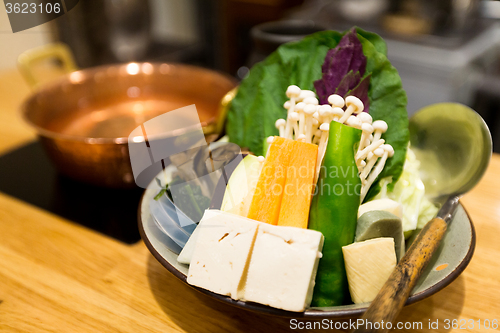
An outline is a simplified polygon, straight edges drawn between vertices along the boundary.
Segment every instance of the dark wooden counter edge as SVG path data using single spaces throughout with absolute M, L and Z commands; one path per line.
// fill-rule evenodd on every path
M 366 311 L 367 307 L 355 309 L 348 309 L 324 311 L 315 309 L 307 310 L 304 312 L 294 312 L 276 309 L 271 307 L 250 302 L 236 301 L 229 297 L 216 294 L 204 289 L 188 285 L 192 288 L 202 293 L 218 300 L 246 310 L 258 313 L 281 317 L 294 318 L 306 318 L 317 319 L 324 318 L 345 319 L 359 317 Z M 462 262 L 451 272 L 439 282 L 425 290 L 409 297 L 405 305 L 410 305 L 426 298 L 436 293 L 444 288 L 454 281 L 465 269 L 468 265 L 474 253 L 476 242 L 476 236 L 475 229 L 469 214 L 466 209 L 462 206 L 468 218 L 471 229 L 471 242 L 467 253 Z M 148 249 L 160 264 L 180 280 L 187 284 L 186 276 L 175 268 L 158 253 L 145 234 L 141 213 L 141 209 L 144 198 L 144 193 L 139 203 L 138 212 L 138 226 L 141 237 Z

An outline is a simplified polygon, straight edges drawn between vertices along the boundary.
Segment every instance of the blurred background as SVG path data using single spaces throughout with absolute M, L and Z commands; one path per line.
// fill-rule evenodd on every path
M 354 25 L 379 33 L 387 41 L 390 60 L 399 71 L 408 95 L 408 111 L 410 115 L 423 106 L 436 102 L 455 101 L 472 106 L 485 118 L 491 128 L 498 148 L 500 120 L 497 110 L 500 104 L 500 29 L 496 21 L 500 18 L 500 1 L 458 0 L 211 0 L 81 0 L 77 6 L 67 14 L 43 25 L 14 34 L 10 30 L 8 19 L 5 11 L 0 12 L 0 69 L 15 68 L 17 56 L 24 51 L 54 41 L 62 41 L 72 49 L 78 67 L 83 68 L 112 63 L 133 61 L 174 62 L 193 64 L 225 72 L 239 79 L 243 78 L 254 63 L 261 60 L 280 44 L 322 29 L 345 30 Z

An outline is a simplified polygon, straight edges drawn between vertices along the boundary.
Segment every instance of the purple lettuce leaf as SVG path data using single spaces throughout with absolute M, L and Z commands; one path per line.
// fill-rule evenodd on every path
M 355 29 L 353 29 L 345 35 L 349 38 L 349 44 L 353 49 L 353 51 L 349 69 L 355 72 L 360 72 L 362 76 L 365 73 L 367 60 L 363 53 L 362 45 L 357 36 Z
M 341 96 L 345 96 L 348 92 L 355 88 L 359 83 L 361 79 L 361 76 L 359 72 L 353 72 L 352 70 L 343 77 L 341 81 L 337 87 L 335 91 L 335 94 L 337 94 Z
M 354 49 L 352 45 L 346 45 L 346 46 L 329 50 L 325 58 L 325 65 L 322 66 L 322 70 L 323 76 L 321 81 L 328 91 L 335 90 L 340 83 L 342 79 L 349 71 Z
M 328 96 L 335 93 L 345 97 L 350 93 L 361 99 L 365 103 L 368 99 L 368 89 L 371 76 L 365 76 L 367 59 L 363 53 L 362 45 L 354 28 L 344 35 L 336 47 L 328 51 L 322 66 L 322 78 L 314 82 L 314 86 L 319 99 L 320 104 L 328 104 Z M 368 106 L 364 108 L 368 113 Z
M 364 106 L 364 112 L 368 112 L 369 110 L 369 103 L 368 92 L 370 84 L 371 77 L 371 73 L 369 73 L 369 74 L 362 78 L 358 85 L 351 90 L 346 93 L 347 96 L 350 95 L 358 97 L 362 102 Z

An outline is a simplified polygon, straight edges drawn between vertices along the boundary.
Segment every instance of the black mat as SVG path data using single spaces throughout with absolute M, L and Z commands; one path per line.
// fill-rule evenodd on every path
M 39 142 L 34 142 L 0 156 L 0 191 L 84 226 L 126 243 L 131 244 L 140 240 L 137 224 L 137 210 L 143 189 L 121 190 L 108 189 L 91 186 L 72 180 L 58 174 L 46 156 Z

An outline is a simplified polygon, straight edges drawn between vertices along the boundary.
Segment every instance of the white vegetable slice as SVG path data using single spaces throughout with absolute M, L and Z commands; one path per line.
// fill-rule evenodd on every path
M 251 155 L 246 155 L 243 159 L 236 167 L 228 181 L 221 206 L 221 210 L 246 217 L 248 213 L 253 196 L 255 192 L 260 174 L 262 169 L 264 158 Z
M 382 237 L 356 243 L 342 247 L 351 297 L 354 303 L 360 303 L 371 302 L 376 296 L 396 266 L 396 259 L 394 239 L 391 237 Z
M 369 211 L 380 211 L 380 210 L 389 212 L 395 215 L 400 218 L 403 218 L 403 209 L 400 203 L 393 200 L 386 198 L 382 198 L 384 199 L 379 199 L 366 202 L 359 207 L 358 214 L 358 218 L 362 216 L 365 213 Z

